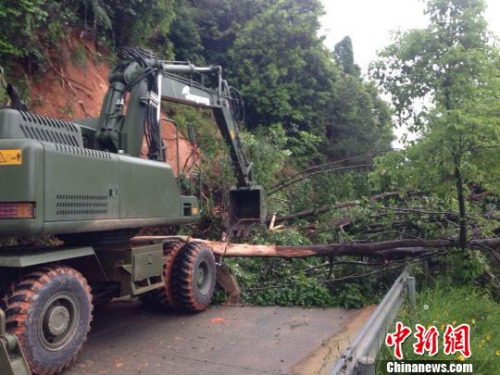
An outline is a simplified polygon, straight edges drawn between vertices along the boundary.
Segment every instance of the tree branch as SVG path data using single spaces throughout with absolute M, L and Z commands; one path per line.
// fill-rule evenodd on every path
M 361 200 L 355 200 L 353 201 L 340 202 L 332 205 L 325 205 L 317 208 L 301 211 L 295 213 L 279 216 L 276 217 L 275 222 L 276 223 L 292 220 L 301 219 L 313 216 L 336 209 L 339 209 L 357 206 L 361 203 Z M 379 194 L 369 197 L 370 202 L 373 202 L 390 197 L 397 196 L 401 193 L 399 192 L 387 192 L 385 193 Z M 245 219 L 241 221 L 245 223 L 259 222 L 259 219 Z M 266 219 L 266 223 L 270 223 L 271 218 Z

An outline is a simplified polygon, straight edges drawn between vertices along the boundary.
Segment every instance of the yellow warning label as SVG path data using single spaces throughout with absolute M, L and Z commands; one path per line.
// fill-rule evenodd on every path
M 0 166 L 5 165 L 21 165 L 22 163 L 22 151 L 21 149 L 18 149 L 14 150 L 0 150 Z

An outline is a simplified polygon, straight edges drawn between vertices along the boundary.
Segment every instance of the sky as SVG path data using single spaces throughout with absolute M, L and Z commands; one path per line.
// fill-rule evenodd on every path
M 326 37 L 325 43 L 328 48 L 333 50 L 335 44 L 348 35 L 352 38 L 355 62 L 359 65 L 366 74 L 369 63 L 376 59 L 376 51 L 382 49 L 390 43 L 390 35 L 391 31 L 425 27 L 427 23 L 426 17 L 423 13 L 424 5 L 421 0 L 322 0 L 327 15 L 322 19 L 323 28 L 322 33 Z M 500 0 L 486 0 L 488 7 L 485 15 L 491 31 L 500 37 Z

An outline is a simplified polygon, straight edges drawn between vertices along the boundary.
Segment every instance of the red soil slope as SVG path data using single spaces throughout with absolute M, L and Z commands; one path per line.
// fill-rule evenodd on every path
M 39 80 L 30 80 L 30 111 L 40 114 L 69 121 L 76 118 L 93 117 L 98 117 L 100 112 L 101 104 L 108 87 L 107 78 L 110 68 L 104 57 L 96 51 L 93 42 L 77 35 L 72 35 L 62 43 L 57 54 L 53 54 L 47 73 Z M 167 160 L 177 176 L 177 151 L 175 139 L 175 127 L 171 122 L 162 121 L 161 128 L 162 136 L 167 147 Z M 197 152 L 189 142 L 179 133 L 179 163 L 181 171 L 186 166 L 184 173 L 188 172 L 196 159 Z M 147 147 L 143 141 L 142 157 L 147 154 Z

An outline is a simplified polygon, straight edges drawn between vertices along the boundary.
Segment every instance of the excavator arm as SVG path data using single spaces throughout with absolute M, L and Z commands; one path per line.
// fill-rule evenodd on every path
M 228 147 L 232 163 L 237 179 L 237 186 L 231 188 L 229 193 L 230 211 L 230 225 L 232 229 L 237 231 L 247 224 L 256 220 L 263 221 L 266 215 L 266 208 L 263 188 L 254 183 L 252 170 L 253 164 L 249 161 L 244 152 L 235 114 L 234 106 L 238 105 L 242 107 L 243 103 L 238 103 L 231 94 L 231 89 L 227 83 L 222 77 L 222 70 L 221 66 L 203 67 L 196 67 L 188 63 L 162 63 L 161 67 L 160 92 L 161 99 L 179 103 L 211 109 L 218 127 Z M 183 77 L 178 74 L 194 74 L 194 73 L 215 75 L 217 87 L 213 89 L 208 88 Z
M 230 88 L 225 80 L 222 79 L 222 69 L 220 66 L 204 67 L 196 67 L 188 63 L 178 63 L 174 64 L 162 63 L 162 73 L 160 81 L 161 91 L 160 90 L 161 99 L 188 105 L 211 109 L 219 129 L 229 149 L 232 162 L 237 179 L 237 183 L 238 187 L 249 187 L 254 185 L 252 173 L 252 163 L 249 162 L 243 150 L 241 138 L 238 129 L 237 122 L 232 111 L 232 106 L 236 105 L 230 95 Z M 217 82 L 217 87 L 213 89 L 198 84 L 191 80 L 184 78 L 177 74 L 192 74 L 194 73 L 215 75 Z
M 164 148 L 159 127 L 160 115 L 160 101 L 164 100 L 204 108 L 211 109 L 220 132 L 229 148 L 230 156 L 237 180 L 237 185 L 230 190 L 231 227 L 247 219 L 264 221 L 266 213 L 264 195 L 262 187 L 254 183 L 251 164 L 244 152 L 235 114 L 235 106 L 243 105 L 232 96 L 232 90 L 222 76 L 221 66 L 197 67 L 187 62 L 173 62 L 156 59 L 148 51 L 135 49 L 126 49 L 120 53 L 121 58 L 110 75 L 110 87 L 106 95 L 96 129 L 95 142 L 96 149 L 120 152 L 133 156 L 139 156 L 144 135 L 149 145 L 149 159 L 165 161 Z M 192 77 L 200 78 L 211 83 L 211 87 L 200 83 Z

